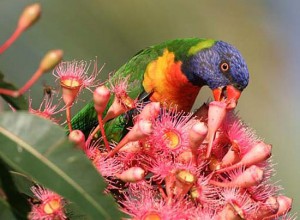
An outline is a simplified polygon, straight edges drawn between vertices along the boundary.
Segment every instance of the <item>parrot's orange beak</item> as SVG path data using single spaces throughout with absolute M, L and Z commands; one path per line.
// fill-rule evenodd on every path
M 240 91 L 233 86 L 231 85 L 230 85 L 223 87 L 219 87 L 213 90 L 213 94 L 215 101 L 222 101 L 226 102 L 227 106 L 226 108 L 229 110 L 234 109 L 236 106 L 239 98 L 241 94 L 241 91 Z

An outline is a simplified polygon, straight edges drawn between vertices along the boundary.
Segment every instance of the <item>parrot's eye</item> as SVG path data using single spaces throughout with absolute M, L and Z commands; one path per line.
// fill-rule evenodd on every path
M 225 61 L 223 61 L 220 65 L 220 70 L 224 73 L 228 72 L 230 68 L 230 67 L 229 63 Z

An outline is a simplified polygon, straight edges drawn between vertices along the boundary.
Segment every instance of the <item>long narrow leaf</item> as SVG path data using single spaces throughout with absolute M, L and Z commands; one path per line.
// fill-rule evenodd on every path
M 7 201 L 0 197 L 0 219 L 4 219 L 15 220 L 15 219 L 17 220 L 13 213 L 12 208 Z
M 33 197 L 33 193 L 30 188 L 35 185 L 35 182 L 27 176 L 22 173 L 21 173 L 14 171 L 10 171 L 10 173 L 15 185 L 19 192 L 27 196 L 28 197 Z
M 41 118 L 24 112 L 12 113 L 5 113 L 0 115 L 0 156 L 11 166 L 18 171 L 23 172 L 36 180 L 36 181 L 60 194 L 67 199 L 75 203 L 89 216 L 93 219 L 119 219 L 120 215 L 115 206 L 113 199 L 103 193 L 105 185 L 102 179 L 91 163 L 82 152 L 66 139 L 64 130 L 60 127 L 47 120 Z
M 2 204 L 8 203 L 7 204 L 11 207 L 9 207 L 11 212 L 12 212 L 16 219 L 20 220 L 27 219 L 27 216 L 30 210 L 30 206 L 24 195 L 18 190 L 16 185 L 10 172 L 9 171 L 10 168 L 4 162 L 0 157 L 0 177 L 1 187 L 5 195 L 5 203 Z

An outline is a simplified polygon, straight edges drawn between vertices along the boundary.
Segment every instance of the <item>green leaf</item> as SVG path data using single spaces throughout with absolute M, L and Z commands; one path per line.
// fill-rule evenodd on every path
M 11 173 L 9 171 L 10 168 L 4 162 L 0 156 L 0 180 L 3 192 L 5 193 L 6 201 L 10 206 L 11 211 L 15 217 L 16 218 L 21 220 L 22 219 L 27 219 L 27 216 L 30 211 L 30 206 L 27 200 L 24 195 L 20 193 L 16 186 L 16 185 L 13 180 Z
M 36 184 L 34 181 L 25 175 L 21 173 L 13 171 L 10 171 L 10 173 L 17 188 L 19 192 L 29 197 L 32 197 L 33 195 L 32 191 L 29 189 Z
M 81 150 L 77 149 L 65 136 L 65 131 L 60 127 L 47 120 L 25 112 L 9 112 L 0 115 L 0 156 L 12 167 L 16 170 L 30 176 L 36 181 L 48 188 L 56 192 L 72 202 L 76 203 L 85 214 L 92 219 L 120 219 L 120 214 L 112 197 L 104 194 L 105 183 L 94 167 Z
M 7 204 L 7 201 L 0 197 L 0 219 L 4 219 L 15 220 L 16 218 L 13 213 L 9 204 L 8 202 Z
M 11 106 L 18 110 L 27 110 L 28 108 L 28 103 L 24 97 L 25 96 L 20 96 L 16 98 L 6 95 L 4 95 L 0 94 L 4 100 L 8 102 Z M 8 89 L 13 90 L 18 90 L 12 83 L 4 81 L 4 76 L 0 71 L 0 88 Z

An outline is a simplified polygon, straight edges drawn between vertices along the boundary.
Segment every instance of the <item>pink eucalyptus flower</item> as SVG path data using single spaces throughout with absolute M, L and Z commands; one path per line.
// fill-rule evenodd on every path
M 150 186 L 145 186 L 145 182 L 131 186 L 128 191 L 125 195 L 125 199 L 121 203 L 123 207 L 122 210 L 131 216 L 135 219 L 140 220 L 162 219 L 175 220 L 185 220 L 189 219 L 189 215 L 188 211 L 190 207 L 188 202 L 186 200 L 174 201 L 171 203 L 167 203 L 163 198 L 159 196 L 159 193 Z
M 217 125 L 193 118 L 191 113 L 185 114 L 174 109 L 169 110 L 162 108 L 156 103 L 150 103 L 139 109 L 139 113 L 133 121 L 134 125 L 121 141 L 110 145 L 112 149 L 107 151 L 103 150 L 99 157 L 93 157 L 94 165 L 97 160 L 97 169 L 106 179 L 109 185 L 107 191 L 111 190 L 117 201 L 122 206 L 121 210 L 134 220 L 171 219 L 206 219 L 225 220 L 245 219 L 256 220 L 264 218 L 269 219 L 290 218 L 285 215 L 291 208 L 292 199 L 278 195 L 280 187 L 270 182 L 275 172 L 271 159 L 271 146 L 263 142 L 235 115 L 231 112 L 225 112 L 226 116 Z M 208 157 L 207 150 L 210 143 L 212 150 Z M 101 148 L 96 147 L 99 152 Z
M 66 105 L 69 106 L 73 104 L 75 99 L 78 95 L 84 88 L 90 90 L 92 93 L 91 88 L 98 86 L 99 82 L 96 78 L 102 68 L 99 71 L 97 65 L 97 60 L 92 60 L 88 62 L 83 60 L 79 61 L 63 61 L 57 66 L 53 72 L 53 74 L 59 81 L 62 88 L 62 97 Z M 93 69 L 89 76 L 89 70 L 91 65 L 93 65 Z
M 129 79 L 130 75 L 129 75 L 124 78 L 124 77 L 117 78 L 112 82 L 110 82 L 111 89 L 110 89 L 113 94 L 114 92 L 115 98 L 119 104 L 123 106 L 123 108 L 128 109 L 126 110 L 131 109 L 136 107 L 137 100 L 130 98 L 129 93 L 129 87 L 134 88 L 132 85 L 130 86 L 129 81 Z M 130 84 L 134 84 L 134 81 L 133 83 Z
M 257 203 L 253 202 L 250 196 L 247 192 L 242 192 L 244 191 L 239 188 L 226 188 L 220 191 L 221 203 L 223 203 L 223 208 L 224 206 L 228 205 L 232 206 L 233 210 L 243 219 L 248 219 L 252 214 L 253 216 L 257 208 Z
M 168 111 L 164 107 L 160 116 L 155 122 L 153 126 L 153 132 L 151 136 L 150 134 L 149 141 L 152 147 L 163 152 L 167 154 L 171 153 L 178 154 L 189 148 L 189 131 L 195 122 L 192 118 L 192 115 L 190 114 L 185 115 L 183 112 L 177 113 L 175 109 Z
M 65 203 L 62 197 L 59 195 L 49 190 L 39 186 L 34 186 L 30 189 L 34 194 L 34 196 L 40 201 L 36 204 L 32 204 L 32 209 L 29 215 L 29 219 L 34 220 L 49 220 L 56 219 L 60 220 L 67 219 L 64 208 Z
M 56 114 L 65 110 L 65 107 L 59 108 L 59 103 L 57 104 L 53 104 L 53 97 L 50 98 L 46 97 L 45 97 L 41 103 L 39 107 L 40 108 L 36 110 L 32 108 L 32 100 L 33 99 L 29 98 L 29 112 L 31 113 L 52 121 L 55 123 L 58 123 L 59 119 L 52 117 Z

